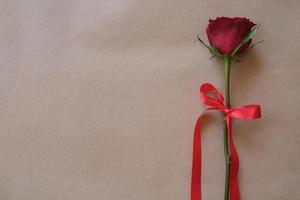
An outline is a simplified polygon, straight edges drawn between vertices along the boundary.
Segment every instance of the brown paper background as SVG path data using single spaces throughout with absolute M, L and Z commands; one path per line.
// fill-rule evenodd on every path
M 232 105 L 257 103 L 262 104 L 263 118 L 255 121 L 234 121 L 234 137 L 241 157 L 240 180 L 242 200 L 298 200 L 300 195 L 300 130 L 299 126 L 300 58 L 299 45 L 300 39 L 300 2 L 296 0 L 185 0 L 73 0 L 1 0 L 0 5 L 0 156 L 0 199 L 7 200 L 167 200 L 189 200 L 193 128 L 196 118 L 205 107 L 199 103 L 198 92 L 200 83 L 210 82 L 223 91 L 223 70 L 221 61 L 209 60 L 209 52 L 196 41 L 197 33 L 206 40 L 205 30 L 208 19 L 218 16 L 245 16 L 262 25 L 255 41 L 266 40 L 238 64 L 234 64 L 232 70 Z M 224 187 L 224 162 L 222 136 L 222 116 L 218 113 L 211 113 L 204 118 L 205 131 L 203 137 L 203 196 L 205 200 L 222 199 Z

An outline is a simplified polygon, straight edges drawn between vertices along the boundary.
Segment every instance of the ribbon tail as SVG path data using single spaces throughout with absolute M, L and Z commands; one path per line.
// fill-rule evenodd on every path
M 229 146 L 231 155 L 230 174 L 229 180 L 230 200 L 240 200 L 240 196 L 238 178 L 239 160 L 238 154 L 233 140 L 232 130 L 231 121 L 231 117 L 227 115 L 226 119 L 228 134 L 229 142 Z
M 191 200 L 201 200 L 201 163 L 202 165 L 201 160 L 201 116 L 200 116 L 197 121 L 195 127 L 194 133 L 193 152 L 192 174 L 191 187 Z

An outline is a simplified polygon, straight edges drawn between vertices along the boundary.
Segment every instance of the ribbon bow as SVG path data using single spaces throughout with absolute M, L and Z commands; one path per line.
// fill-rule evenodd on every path
M 191 200 L 201 200 L 201 122 L 201 116 L 206 112 L 210 110 L 218 110 L 224 113 L 226 118 L 227 130 L 228 137 L 229 141 L 229 147 L 231 158 L 230 162 L 229 189 L 230 200 L 240 200 L 239 186 L 238 181 L 238 176 L 239 160 L 237 151 L 233 141 L 231 125 L 231 118 L 244 119 L 256 119 L 261 117 L 260 105 L 246 105 L 238 107 L 232 108 L 226 106 L 224 102 L 224 97 L 211 83 L 206 83 L 200 86 L 200 98 L 202 103 L 211 106 L 201 114 L 196 123 L 194 133 L 193 156 L 192 172 L 191 189 Z M 208 93 L 211 93 L 215 95 L 215 97 L 208 96 Z

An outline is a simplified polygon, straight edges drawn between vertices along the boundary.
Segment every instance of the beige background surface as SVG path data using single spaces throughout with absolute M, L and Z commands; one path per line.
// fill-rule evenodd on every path
M 242 200 L 298 200 L 300 195 L 300 133 L 299 129 L 300 73 L 299 38 L 300 3 L 296 0 L 233 0 L 229 1 L 205 0 L 78 0 L 74 1 L 60 0 L 1 0 L 0 5 L 0 147 L 0 200 L 7 200 L 176 200 L 189 200 L 191 165 L 192 138 L 195 119 L 205 107 L 199 103 L 198 92 L 200 83 L 211 82 L 223 91 L 223 68 L 218 60 L 209 60 L 210 54 L 195 40 L 198 33 L 206 40 L 205 31 L 208 19 L 218 16 L 245 16 L 262 24 L 256 40 L 266 41 L 243 59 L 241 64 L 234 64 L 232 71 L 232 105 L 260 103 L 263 109 L 263 119 L 256 121 L 234 121 L 234 135 L 241 158 L 240 177 Z M 215 113 L 205 117 L 203 182 L 203 196 L 205 200 L 223 199 L 224 165 L 221 114 Z

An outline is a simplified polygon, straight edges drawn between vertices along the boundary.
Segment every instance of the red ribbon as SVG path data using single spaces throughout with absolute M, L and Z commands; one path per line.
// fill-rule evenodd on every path
M 227 130 L 229 142 L 229 149 L 231 157 L 230 173 L 229 180 L 229 190 L 230 200 L 240 200 L 239 186 L 238 181 L 238 176 L 239 160 L 237 151 L 233 141 L 231 123 L 232 118 L 243 119 L 256 119 L 261 117 L 260 105 L 247 105 L 234 108 L 226 107 L 224 102 L 224 98 L 220 92 L 210 83 L 204 83 L 200 88 L 200 98 L 202 103 L 211 106 L 201 114 L 196 123 L 195 128 L 194 134 L 193 155 L 192 173 L 191 188 L 191 200 L 201 200 L 201 116 L 206 112 L 210 110 L 218 110 L 224 113 L 226 118 Z M 215 97 L 208 96 L 208 93 L 212 93 Z

